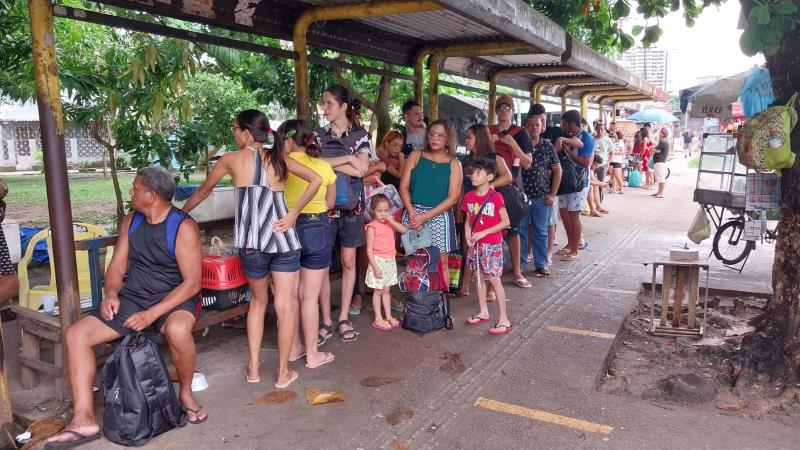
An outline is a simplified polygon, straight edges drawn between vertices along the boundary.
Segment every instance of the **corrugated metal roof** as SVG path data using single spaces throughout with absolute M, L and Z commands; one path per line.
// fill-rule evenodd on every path
M 20 103 L 15 101 L 0 100 L 0 121 L 7 122 L 17 122 L 21 121 L 26 122 L 36 122 L 39 120 L 39 116 L 37 104 L 33 102 Z
M 452 57 L 446 60 L 443 71 L 486 80 L 496 68 L 507 66 L 564 63 L 581 71 L 665 100 L 666 94 L 568 35 L 563 29 L 522 0 L 434 0 L 442 9 L 424 12 L 335 20 L 316 23 L 309 28 L 308 41 L 310 45 L 339 52 L 366 57 L 393 64 L 411 65 L 417 52 L 426 45 L 469 41 L 483 41 L 504 38 L 531 46 L 535 53 L 524 55 L 490 56 L 456 60 Z M 302 13 L 312 7 L 330 7 L 343 4 L 367 3 L 361 0 L 182 0 L 97 0 L 102 3 L 164 15 L 248 33 L 256 34 L 291 40 L 293 25 Z M 502 78 L 500 82 L 514 86 L 532 82 L 536 76 L 516 75 Z

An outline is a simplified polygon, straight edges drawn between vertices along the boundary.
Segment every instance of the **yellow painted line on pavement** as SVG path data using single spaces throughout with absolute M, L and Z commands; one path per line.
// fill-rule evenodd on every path
M 607 288 L 595 287 L 591 287 L 590 290 L 607 292 L 623 294 L 638 294 L 638 291 L 627 290 L 623 290 Z
M 606 339 L 614 339 L 616 335 L 612 334 L 604 333 L 586 330 L 570 328 L 561 327 L 557 326 L 548 326 L 545 328 L 549 331 L 566 333 L 587 336 L 596 337 Z
M 577 429 L 590 432 L 609 434 L 613 431 L 613 427 L 541 411 L 480 397 L 475 400 L 475 406 L 490 410 L 516 415 L 532 419 Z

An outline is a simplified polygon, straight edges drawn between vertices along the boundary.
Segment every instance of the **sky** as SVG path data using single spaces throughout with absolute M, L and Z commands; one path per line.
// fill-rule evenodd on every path
M 743 54 L 739 46 L 739 40 L 742 30 L 737 29 L 740 5 L 738 0 L 728 0 L 719 8 L 711 6 L 702 13 L 692 28 L 687 28 L 680 12 L 673 13 L 661 20 L 661 26 L 664 32 L 655 47 L 668 50 L 667 91 L 672 92 L 697 84 L 697 79 L 710 76 L 729 76 L 746 70 L 758 64 L 763 64 L 764 60 L 763 56 L 748 57 Z M 627 24 L 632 27 L 634 22 Z

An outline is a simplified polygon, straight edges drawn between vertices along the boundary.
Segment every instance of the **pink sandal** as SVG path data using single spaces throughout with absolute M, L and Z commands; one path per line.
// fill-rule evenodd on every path
M 373 322 L 371 326 L 376 329 L 383 331 L 389 331 L 393 329 L 392 325 L 387 321 L 385 320 L 380 320 L 382 321 L 377 321 Z

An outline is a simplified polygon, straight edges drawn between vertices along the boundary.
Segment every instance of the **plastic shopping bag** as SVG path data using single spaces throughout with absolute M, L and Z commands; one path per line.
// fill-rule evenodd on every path
M 703 207 L 700 207 L 687 233 L 688 238 L 696 244 L 700 244 L 704 240 L 711 236 L 711 227 L 710 222 Z
M 370 209 L 370 202 L 372 197 L 378 194 L 383 194 L 389 199 L 389 212 L 393 215 L 398 211 L 403 209 L 403 203 L 398 191 L 393 185 L 386 185 L 378 180 L 377 186 L 372 188 L 368 187 L 366 189 L 366 202 L 364 214 L 365 220 L 368 222 L 372 220 Z

